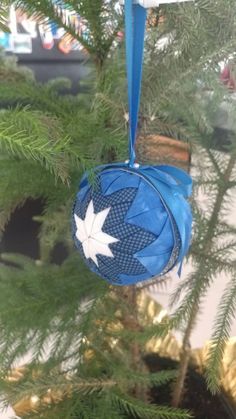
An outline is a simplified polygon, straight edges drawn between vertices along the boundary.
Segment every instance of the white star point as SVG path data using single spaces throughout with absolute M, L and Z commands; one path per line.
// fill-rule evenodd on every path
M 113 258 L 114 256 L 108 244 L 117 243 L 119 240 L 102 231 L 102 228 L 109 213 L 111 208 L 106 208 L 95 215 L 93 201 L 91 200 L 87 208 L 87 209 L 84 221 L 74 213 L 74 217 L 77 229 L 76 234 L 77 239 L 81 242 L 86 259 L 92 259 L 94 263 L 98 266 L 97 255 L 102 255 Z

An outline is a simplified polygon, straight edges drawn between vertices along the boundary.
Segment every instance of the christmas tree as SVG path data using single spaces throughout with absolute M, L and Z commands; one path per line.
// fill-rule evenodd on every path
M 232 286 L 223 297 L 217 320 L 209 357 L 208 383 L 212 390 L 217 388 L 218 371 L 235 305 L 235 265 L 232 253 L 235 243 L 235 228 L 221 219 L 221 211 L 225 209 L 229 189 L 234 187 L 235 156 L 233 135 L 223 157 L 214 144 L 213 116 L 224 97 L 233 106 L 232 96 L 219 81 L 219 62 L 226 60 L 235 47 L 235 21 L 234 2 L 208 1 L 159 7 L 150 14 L 145 59 L 143 94 L 139 128 L 142 134 L 158 133 L 191 142 L 199 175 L 198 185 L 206 189 L 209 202 L 208 214 L 201 211 L 194 195 L 195 229 L 190 257 L 194 267 L 193 272 L 177 290 L 174 300 L 185 290 L 186 294 L 172 318 L 157 325 L 147 319 L 139 304 L 141 290 L 130 288 L 118 289 L 110 286 L 89 272 L 74 249 L 70 233 L 71 211 L 79 180 L 84 170 L 105 162 L 124 160 L 126 155 L 127 121 L 126 89 L 123 47 L 119 48 L 114 44 L 118 30 L 123 26 L 122 9 L 115 9 L 115 3 L 101 0 L 81 2 L 67 1 L 66 6 L 75 10 L 87 21 L 90 37 L 84 39 L 62 20 L 60 10 L 61 2 L 39 1 L 18 1 L 18 5 L 39 19 L 47 17 L 62 26 L 82 43 L 91 55 L 95 77 L 89 81 L 89 92 L 84 95 L 60 97 L 57 92 L 58 82 L 39 85 L 27 71 L 23 71 L 11 60 L 2 57 L 0 77 L 1 117 L 0 127 L 1 139 L 0 224 L 3 231 L 15 209 L 29 198 L 41 198 L 44 202 L 44 213 L 36 219 L 41 223 L 40 236 L 40 260 L 36 261 L 22 255 L 2 254 L 0 275 L 1 369 L 1 391 L 3 400 L 14 405 L 24 398 L 32 400 L 34 411 L 21 417 L 66 418 L 120 418 L 125 417 L 156 418 L 188 418 L 189 414 L 173 407 L 157 406 L 148 403 L 148 388 L 153 385 L 162 385 L 177 377 L 172 405 L 179 405 L 189 357 L 189 340 L 205 291 L 217 273 L 224 271 L 232 275 Z M 143 360 L 146 342 L 154 336 L 165 336 L 171 328 L 184 328 L 183 354 L 179 372 L 165 371 L 155 374 L 148 374 Z M 14 365 L 27 353 L 30 357 L 30 361 L 16 385 L 6 378 Z M 53 264 L 53 251 L 57 243 L 64 243 L 68 255 L 60 265 Z

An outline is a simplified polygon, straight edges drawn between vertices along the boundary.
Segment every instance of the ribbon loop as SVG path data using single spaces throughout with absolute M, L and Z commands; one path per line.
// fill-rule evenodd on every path
M 135 161 L 135 146 L 138 121 L 138 117 L 140 100 L 143 60 L 144 43 L 146 20 L 146 9 L 137 4 L 133 4 L 133 0 L 125 0 L 125 16 L 126 38 L 126 54 L 127 68 L 128 90 L 129 112 L 129 157 L 130 161 L 129 165 L 132 167 Z

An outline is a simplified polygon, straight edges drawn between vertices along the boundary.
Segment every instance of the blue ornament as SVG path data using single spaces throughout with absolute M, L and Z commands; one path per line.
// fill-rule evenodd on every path
M 190 241 L 192 217 L 190 207 L 185 198 L 191 194 L 191 178 L 182 170 L 169 166 L 137 166 L 132 167 L 123 163 L 104 166 L 95 170 L 95 177 L 90 184 L 87 173 L 83 177 L 74 207 L 73 218 L 73 235 L 76 246 L 89 268 L 112 284 L 119 285 L 129 285 L 148 280 L 159 275 L 164 275 L 176 265 L 181 262 L 188 249 Z
M 112 284 L 119 285 L 130 285 L 146 281 L 158 275 L 164 275 L 177 264 L 181 263 L 189 247 L 191 232 L 192 217 L 190 208 L 186 198 L 190 196 L 192 183 L 191 178 L 182 170 L 169 166 L 140 166 L 135 163 L 135 144 L 137 131 L 142 71 L 142 67 L 146 14 L 146 10 L 138 4 L 133 4 L 133 0 L 125 0 L 126 45 L 129 107 L 129 163 L 112 164 L 95 169 L 95 178 L 91 184 L 86 173 L 83 177 L 74 207 L 73 220 L 73 235 L 76 245 L 89 268 Z

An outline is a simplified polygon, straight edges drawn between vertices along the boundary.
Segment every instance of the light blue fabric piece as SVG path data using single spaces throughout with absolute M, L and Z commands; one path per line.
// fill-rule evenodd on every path
M 138 226 L 155 234 L 158 235 L 161 233 L 163 226 L 167 219 L 167 214 L 165 210 L 160 209 L 159 211 L 155 209 L 151 209 L 153 210 L 143 212 L 140 214 L 133 217 L 125 218 L 125 221 L 131 224 Z
M 164 270 L 170 259 L 170 253 L 168 252 L 157 256 L 147 256 L 139 257 L 138 259 L 146 268 L 149 273 L 149 279 L 151 276 L 155 276 L 159 274 Z
M 172 192 L 175 192 L 185 197 L 186 198 L 191 196 L 192 192 L 192 178 L 185 172 L 181 169 L 172 166 L 164 165 L 160 166 L 140 166 L 140 170 L 145 176 L 153 178 L 157 181 L 159 181 L 165 184 L 172 189 Z
M 78 193 L 77 194 L 77 199 L 81 200 L 82 201 L 85 197 L 87 193 L 90 188 L 89 184 L 87 182 L 87 185 L 84 185 L 84 187 L 80 189 Z
M 113 193 L 121 189 L 124 189 L 124 184 L 126 188 L 131 187 L 139 188 L 138 187 L 141 179 L 131 173 L 124 172 L 116 170 L 114 172 L 112 171 L 107 172 L 103 175 L 102 173 L 101 176 L 101 184 L 102 190 L 105 195 L 108 195 Z
M 157 194 L 155 190 L 147 185 L 147 183 L 142 180 L 141 180 L 136 197 L 130 209 L 127 214 L 126 219 L 128 221 L 134 217 L 152 209 L 159 208 L 161 212 L 162 211 L 166 211 L 165 210 L 159 196 Z M 133 176 L 136 177 L 138 176 Z M 144 198 L 145 195 L 145 200 Z
M 190 244 L 191 236 L 192 216 L 190 206 L 184 198 L 185 196 L 189 196 L 192 188 L 192 181 L 191 177 L 181 170 L 177 168 L 169 166 L 162 166 L 160 171 L 158 166 L 154 167 L 154 168 L 150 166 L 140 170 L 144 175 L 148 177 L 150 181 L 162 197 L 166 204 L 176 223 L 181 239 L 181 247 L 178 261 L 181 261 L 187 252 Z M 171 180 L 169 174 L 173 172 L 175 176 Z M 172 183 L 176 182 L 176 184 Z
M 113 183 L 116 183 L 123 174 L 120 170 L 113 170 L 105 173 L 106 174 L 101 173 L 100 179 L 101 177 L 101 186 L 103 194 L 110 194 L 109 189 L 112 189 L 113 191 L 114 193 L 115 189 L 113 190 Z
M 165 173 L 166 174 L 168 174 L 177 182 L 178 186 L 177 191 L 183 195 L 186 198 L 190 197 L 192 193 L 192 179 L 186 172 L 179 168 L 172 166 L 164 165 L 160 165 L 158 166 L 154 166 L 155 171 L 161 171 Z
M 135 257 L 137 257 L 139 261 L 141 257 L 148 256 L 152 256 L 161 255 L 168 252 L 170 256 L 173 248 L 174 239 L 173 230 L 170 219 L 167 219 L 165 224 L 158 238 L 151 244 L 135 254 Z

